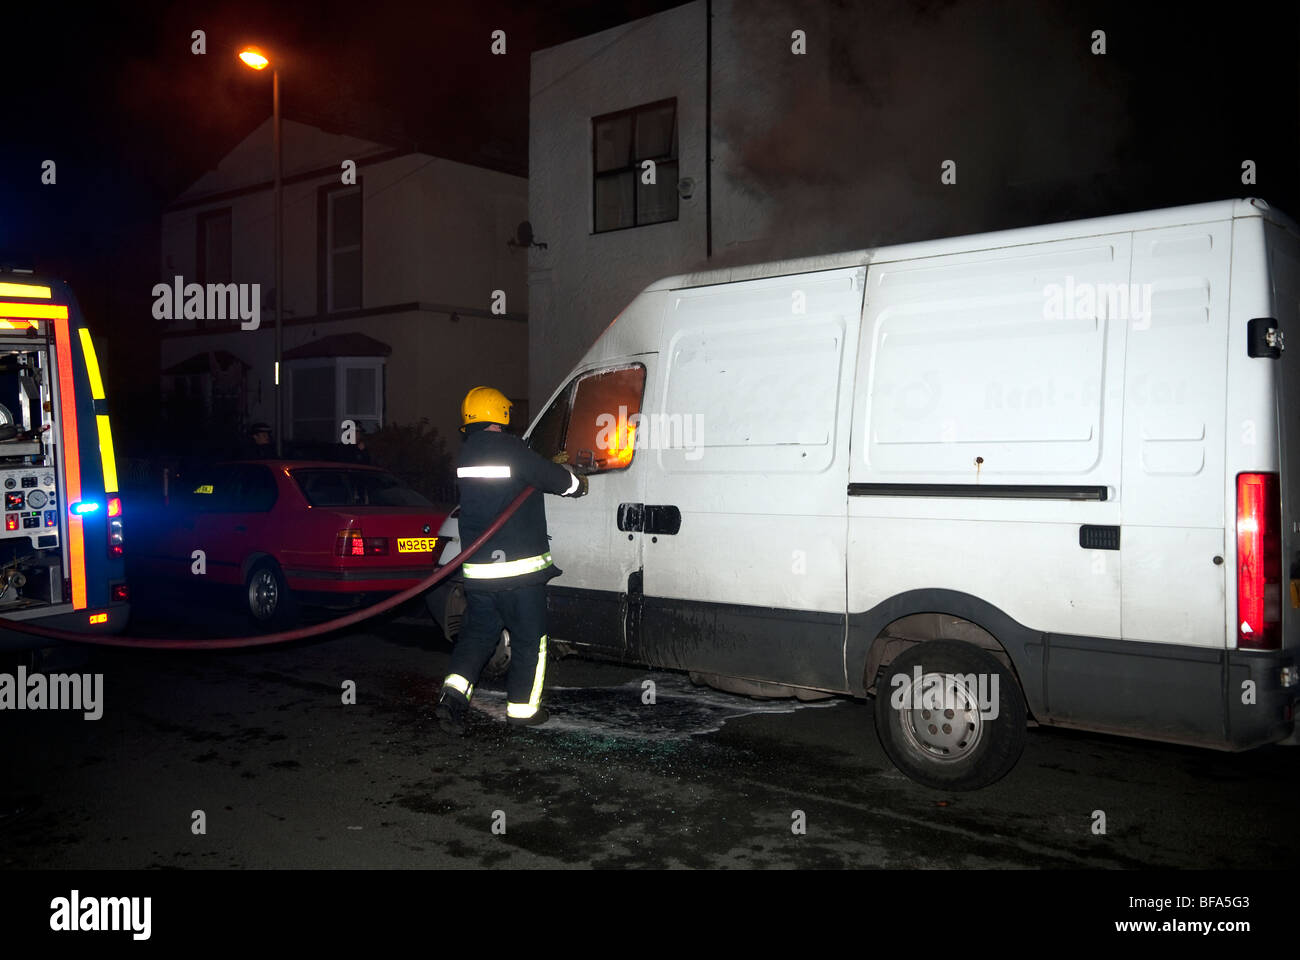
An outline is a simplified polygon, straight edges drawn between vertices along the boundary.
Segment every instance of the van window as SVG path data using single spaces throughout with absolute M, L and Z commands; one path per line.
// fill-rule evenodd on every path
M 571 464 L 588 466 L 594 473 L 628 468 L 634 457 L 637 427 L 636 417 L 640 414 L 645 382 L 645 367 L 639 363 L 587 373 L 576 378 L 558 395 L 530 433 L 528 444 L 536 453 L 549 458 L 562 451 L 567 453 Z

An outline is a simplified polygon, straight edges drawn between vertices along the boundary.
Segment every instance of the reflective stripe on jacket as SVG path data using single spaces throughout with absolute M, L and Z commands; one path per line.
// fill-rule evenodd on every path
M 570 470 L 536 454 L 510 433 L 481 429 L 468 434 L 456 463 L 460 500 L 459 522 L 461 543 L 467 545 L 479 537 L 526 486 L 532 486 L 541 492 L 562 495 L 576 491 L 579 479 Z M 506 524 L 483 545 L 470 562 L 463 564 L 466 590 L 502 590 L 548 580 L 562 573 L 551 558 L 543 497 L 536 493 L 528 497 Z

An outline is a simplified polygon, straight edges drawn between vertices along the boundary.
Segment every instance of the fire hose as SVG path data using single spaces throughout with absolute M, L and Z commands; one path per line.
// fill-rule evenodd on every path
M 429 589 L 450 575 L 468 558 L 477 552 L 487 540 L 497 532 L 536 488 L 529 485 L 516 496 L 486 530 L 460 553 L 418 584 L 373 605 L 313 626 L 250 637 L 228 637 L 202 640 L 122 637 L 115 635 L 91 635 L 39 626 L 0 617 L 0 626 L 20 632 L 53 639 L 89 644 L 147 649 L 183 649 L 200 650 L 227 649 L 273 645 L 320 635 L 347 627 L 392 609 Z

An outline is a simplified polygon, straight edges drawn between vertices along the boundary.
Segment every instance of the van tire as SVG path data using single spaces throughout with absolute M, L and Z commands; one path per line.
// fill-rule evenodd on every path
M 1023 694 L 1012 672 L 988 652 L 964 642 L 942 639 L 916 644 L 899 655 L 876 679 L 875 725 L 882 746 L 896 767 L 914 781 L 938 790 L 975 790 L 996 782 L 1015 766 L 1025 746 L 1027 710 Z M 984 716 L 976 698 L 965 695 L 966 685 L 956 681 L 957 676 L 973 675 L 987 677 L 983 691 L 990 694 L 992 678 L 997 677 L 997 717 Z M 909 705 L 917 666 L 923 670 L 921 694 L 935 684 L 957 709 L 929 710 L 923 696 Z M 944 724 L 943 720 L 964 720 L 964 724 Z M 894 677 L 904 678 L 895 685 Z
M 278 565 L 271 558 L 264 558 L 253 565 L 246 578 L 244 596 L 247 613 L 257 627 L 281 630 L 295 626 L 298 621 L 298 607 L 296 599 L 290 590 Z

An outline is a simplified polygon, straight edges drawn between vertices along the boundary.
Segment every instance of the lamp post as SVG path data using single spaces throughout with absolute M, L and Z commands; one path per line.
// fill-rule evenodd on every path
M 283 258 L 282 154 L 279 66 L 273 66 L 273 178 L 275 321 L 274 333 L 275 345 L 274 376 L 275 414 L 274 418 L 276 457 L 283 456 L 283 398 L 281 386 L 281 372 L 283 347 L 282 332 L 282 321 L 284 309 Z M 261 71 L 271 65 L 268 57 L 257 47 L 247 47 L 239 53 L 239 59 L 253 70 Z

